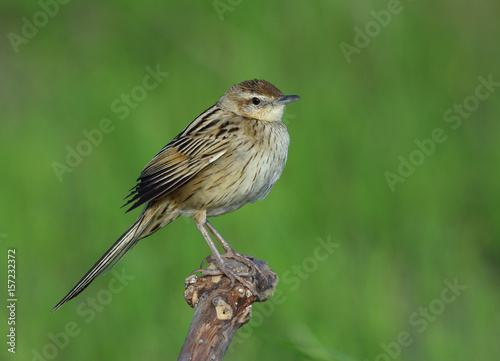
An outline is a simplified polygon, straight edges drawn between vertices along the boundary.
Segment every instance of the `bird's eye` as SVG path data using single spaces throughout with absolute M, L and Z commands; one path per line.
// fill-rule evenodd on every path
M 255 106 L 256 105 L 260 104 L 261 100 L 259 98 L 255 97 L 252 98 L 252 102 Z

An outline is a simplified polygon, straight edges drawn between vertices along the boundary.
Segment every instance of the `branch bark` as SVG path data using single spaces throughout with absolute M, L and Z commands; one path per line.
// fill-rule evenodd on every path
M 253 285 L 260 295 L 260 300 L 239 282 L 235 280 L 234 287 L 230 290 L 231 280 L 224 275 L 198 277 L 193 274 L 186 279 L 184 296 L 188 304 L 195 309 L 188 333 L 178 359 L 179 361 L 222 360 L 233 337 L 238 329 L 249 321 L 251 317 L 252 304 L 257 301 L 264 302 L 274 293 L 278 280 L 276 273 L 270 269 L 265 261 L 253 259 L 252 263 L 258 271 L 253 274 L 248 266 L 232 259 L 225 259 L 226 264 L 231 268 L 239 272 L 252 273 L 250 277 L 245 277 Z M 207 267 L 208 271 L 216 269 L 211 262 Z

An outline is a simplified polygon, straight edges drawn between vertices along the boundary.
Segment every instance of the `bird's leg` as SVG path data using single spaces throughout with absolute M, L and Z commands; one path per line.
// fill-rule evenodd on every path
M 202 223 L 195 221 L 196 226 L 200 231 L 208 244 L 218 264 L 218 270 L 208 270 L 202 268 L 192 272 L 200 272 L 204 275 L 216 275 L 225 274 L 231 281 L 231 290 L 234 287 L 235 279 L 244 285 L 255 295 L 259 295 L 254 286 L 247 280 L 240 276 L 250 276 L 249 273 L 236 272 L 227 265 L 220 254 L 207 231 Z M 204 259 L 202 266 L 205 261 Z
M 207 226 L 210 231 L 215 237 L 227 253 L 236 253 L 233 249 L 222 237 L 217 231 L 211 223 L 207 220 L 206 223 Z
M 220 257 L 226 258 L 230 258 L 240 262 L 246 265 L 255 273 L 255 271 L 259 272 L 264 279 L 268 278 L 262 273 L 262 271 L 254 265 L 251 261 L 255 258 L 251 255 L 243 255 L 235 251 L 223 238 L 217 231 L 213 225 L 206 219 L 206 224 L 211 233 L 212 233 L 224 249 L 226 253 Z
M 203 223 L 200 223 L 195 221 L 195 223 L 197 227 L 202 234 L 204 238 L 208 244 L 213 254 L 220 263 L 224 263 L 224 262 L 218 250 L 210 237 L 210 236 L 206 230 Z M 202 265 L 203 267 L 203 263 L 206 261 L 203 261 Z

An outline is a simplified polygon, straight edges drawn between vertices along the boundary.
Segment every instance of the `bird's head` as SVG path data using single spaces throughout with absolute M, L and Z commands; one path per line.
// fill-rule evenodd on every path
M 251 118 L 263 121 L 280 121 L 286 104 L 301 99 L 296 95 L 283 95 L 281 91 L 272 84 L 264 80 L 253 79 L 255 80 L 244 81 L 229 88 L 219 100 L 217 104 L 223 109 L 245 117 Z

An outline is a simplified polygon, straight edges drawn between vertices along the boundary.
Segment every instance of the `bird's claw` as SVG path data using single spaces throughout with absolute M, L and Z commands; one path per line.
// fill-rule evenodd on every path
M 267 281 L 267 277 L 266 276 L 259 268 L 255 266 L 254 262 L 251 262 L 254 260 L 254 256 L 250 255 L 243 255 L 234 251 L 226 252 L 226 253 L 220 256 L 223 258 L 226 258 L 235 260 L 246 265 L 251 271 L 254 278 L 255 278 L 255 274 L 258 272 L 261 276 L 263 279 Z
M 235 252 L 228 252 L 220 256 L 223 258 L 232 259 L 246 265 L 251 270 L 250 272 L 238 271 L 228 266 L 226 262 L 220 263 L 215 256 L 211 255 L 205 258 L 202 262 L 199 269 L 192 272 L 191 275 L 198 272 L 204 277 L 209 276 L 225 275 L 230 279 L 231 285 L 228 291 L 231 291 L 235 285 L 235 280 L 237 280 L 244 286 L 249 289 L 252 294 L 259 300 L 261 299 L 260 295 L 254 286 L 247 278 L 254 280 L 256 272 L 258 272 L 266 279 L 268 278 L 255 266 L 251 260 L 254 260 L 253 256 L 245 256 Z M 205 263 L 213 264 L 217 268 L 212 269 L 204 268 Z

